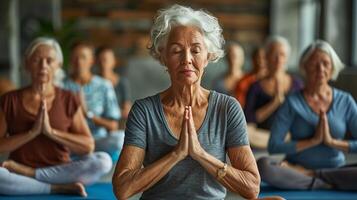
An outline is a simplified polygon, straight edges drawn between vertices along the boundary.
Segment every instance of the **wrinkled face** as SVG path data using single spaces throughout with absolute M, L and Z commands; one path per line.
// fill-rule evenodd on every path
M 306 73 L 306 77 L 308 82 L 314 83 L 317 84 L 328 83 L 332 76 L 333 70 L 332 61 L 329 55 L 326 53 L 320 50 L 315 50 L 310 56 L 307 60 L 304 65 L 304 69 Z
M 112 70 L 115 66 L 116 62 L 114 52 L 110 50 L 106 50 L 99 54 L 98 58 L 98 62 L 99 66 L 102 71 Z
M 88 47 L 84 46 L 78 46 L 74 49 L 73 50 L 71 56 L 71 69 L 74 74 L 77 75 L 89 72 L 91 68 L 94 63 L 94 58 L 92 49 Z
M 56 51 L 50 46 L 46 45 L 39 45 L 31 55 L 27 58 L 26 63 L 26 69 L 30 72 L 32 81 L 37 83 L 39 84 L 43 84 L 52 82 L 53 78 L 54 75 L 56 71 L 60 66 L 60 64 L 58 60 L 56 55 Z
M 185 85 L 191 85 L 200 81 L 203 74 L 204 70 L 208 63 L 208 53 L 207 48 L 204 42 L 204 37 L 197 27 L 190 26 L 175 26 L 171 31 L 168 37 L 167 42 L 165 47 L 164 45 L 161 55 L 161 60 L 168 69 L 172 84 Z
M 287 62 L 287 51 L 284 46 L 284 45 L 278 42 L 271 43 L 267 50 L 266 55 L 267 60 L 268 68 L 270 74 L 274 74 L 280 70 L 286 70 L 284 69 Z

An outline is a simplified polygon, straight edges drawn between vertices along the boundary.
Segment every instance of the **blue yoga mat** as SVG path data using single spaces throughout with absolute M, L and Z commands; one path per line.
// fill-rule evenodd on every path
M 86 187 L 86 192 L 87 190 L 88 197 L 84 198 L 79 196 L 71 195 L 36 195 L 16 196 L 4 196 L 0 195 L 0 200 L 25 200 L 23 199 L 30 200 L 44 200 L 73 199 L 77 200 L 81 199 L 92 200 L 96 199 L 97 200 L 114 200 L 116 199 L 113 193 L 112 186 L 110 183 L 97 183 L 97 184 L 89 186 Z
M 263 184 L 261 187 L 261 193 L 260 193 L 259 197 L 274 196 L 280 196 L 286 199 L 291 200 L 357 200 L 357 192 L 347 191 L 324 190 L 303 191 L 299 190 L 283 190 L 279 189 L 266 185 Z
M 269 186 L 263 184 L 261 188 L 261 192 L 259 197 L 274 196 L 278 195 L 285 198 L 289 200 L 357 200 L 357 192 L 337 191 L 326 190 L 310 191 L 288 190 L 283 190 L 279 189 Z M 37 195 L 15 196 L 0 196 L 0 200 L 18 200 L 22 199 L 31 200 L 46 200 L 73 199 L 77 200 L 81 199 L 94 200 L 116 200 L 112 190 L 112 185 L 109 183 L 99 183 L 94 185 L 86 187 L 87 192 L 89 197 L 83 198 L 79 196 L 69 195 Z

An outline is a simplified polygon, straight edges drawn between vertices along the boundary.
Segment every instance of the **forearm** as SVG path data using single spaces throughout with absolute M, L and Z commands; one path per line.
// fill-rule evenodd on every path
M 26 131 L 21 133 L 15 134 L 11 136 L 7 137 L 6 136 L 0 139 L 0 153 L 8 153 L 13 151 L 17 149 L 23 145 L 27 143 L 36 137 L 37 136 L 33 134 L 32 135 L 30 131 Z
M 115 194 L 118 199 L 126 199 L 140 192 L 142 192 L 153 186 L 155 184 L 171 170 L 180 160 L 176 154 L 171 152 L 159 160 L 143 168 L 135 170 L 131 169 L 121 169 L 120 163 L 119 161 L 118 173 L 117 175 L 117 171 L 113 177 L 113 181 Z
M 233 192 L 237 193 L 245 198 L 256 198 L 259 193 L 260 179 L 259 175 L 251 171 L 245 170 L 241 170 L 237 169 L 232 166 L 228 165 L 227 170 L 227 174 L 223 178 L 219 179 L 217 176 L 217 170 L 223 168 L 224 163 L 206 152 L 204 152 L 197 161 L 198 161 L 205 170 L 219 181 L 223 185 L 228 189 Z M 254 163 L 247 163 L 247 165 L 257 165 Z
M 296 151 L 299 152 L 312 147 L 319 145 L 322 142 L 317 140 L 318 139 L 310 138 L 312 139 L 307 139 L 298 141 L 296 144 Z
M 67 147 L 74 153 L 80 155 L 88 154 L 92 152 L 94 149 L 94 141 L 92 137 L 91 136 L 75 134 L 74 133 L 70 133 L 54 129 L 52 129 L 52 134 L 49 135 L 50 138 L 58 143 Z
M 333 148 L 341 150 L 345 152 L 349 152 L 350 151 L 350 147 L 349 142 L 345 140 L 341 140 L 333 139 L 331 142 L 331 144 L 329 146 Z
M 98 116 L 94 116 L 92 119 L 92 121 L 93 121 L 95 125 L 104 127 L 105 128 L 110 131 L 113 131 L 118 129 L 118 122 L 115 120 L 111 120 L 103 118 Z
M 256 116 L 256 120 L 258 123 L 262 122 L 268 118 L 273 112 L 275 112 L 280 105 L 282 103 L 280 103 L 278 98 L 275 98 L 267 104 L 261 108 L 258 109 L 255 114 Z

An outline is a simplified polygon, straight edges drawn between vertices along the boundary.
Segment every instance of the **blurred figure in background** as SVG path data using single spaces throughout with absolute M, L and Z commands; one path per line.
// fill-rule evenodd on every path
M 29 86 L 4 94 L 0 100 L 0 153 L 10 153 L 9 160 L 4 161 L 0 170 L 0 194 L 13 195 L 36 194 L 65 193 L 72 193 L 86 196 L 86 191 L 82 184 L 89 184 L 98 180 L 101 176 L 110 171 L 112 162 L 108 154 L 103 152 L 92 153 L 94 149 L 94 142 L 87 124 L 83 115 L 79 99 L 75 94 L 57 87 L 53 84 L 55 72 L 62 66 L 63 60 L 62 52 L 58 42 L 50 38 L 36 38 L 29 46 L 25 53 L 25 68 L 31 76 L 31 82 Z M 78 156 L 76 160 L 71 160 L 70 153 Z
M 226 60 L 227 58 L 228 68 L 226 72 L 226 73 L 219 77 L 215 80 L 213 85 L 213 89 L 218 92 L 229 95 L 234 96 L 234 89 L 237 83 L 243 75 L 243 71 L 242 70 L 244 62 L 244 51 L 242 47 L 237 43 L 229 43 L 226 49 L 227 51 Z
M 157 93 L 166 88 L 170 86 L 170 80 L 167 72 L 164 67 L 162 67 L 158 61 L 154 59 L 149 55 L 147 50 L 149 42 L 149 36 L 140 36 L 136 42 L 136 48 L 135 55 L 131 56 L 128 60 L 127 65 L 127 76 L 129 83 L 132 101 L 146 97 L 152 95 L 153 93 Z
M 262 180 L 269 184 L 279 188 L 288 189 L 300 189 L 304 190 L 321 189 L 357 190 L 357 164 L 346 165 L 345 153 L 357 153 L 357 106 L 355 101 L 352 96 L 348 93 L 330 86 L 329 81 L 336 80 L 340 71 L 345 67 L 331 46 L 325 41 L 317 40 L 310 45 L 303 53 L 300 60 L 300 68 L 305 76 L 305 87 L 300 91 L 290 95 L 279 109 L 271 129 L 271 134 L 268 149 L 270 154 L 285 154 L 283 161 L 278 161 L 272 158 L 266 157 L 258 160 L 258 164 Z M 291 134 L 291 141 L 284 141 L 284 139 L 289 131 Z M 350 133 L 350 138 L 345 137 Z
M 77 42 L 71 48 L 70 73 L 69 77 L 64 80 L 64 88 L 79 93 L 83 109 L 83 111 L 95 140 L 95 148 L 99 151 L 104 151 L 108 153 L 112 156 L 113 160 L 117 159 L 122 148 L 124 138 L 124 134 L 118 130 L 118 121 L 120 117 L 120 111 L 113 86 L 110 81 L 93 74 L 92 74 L 91 69 L 94 63 L 94 49 L 91 44 L 84 42 Z
M 115 73 L 114 69 L 118 63 L 113 50 L 112 49 L 108 47 L 103 46 L 98 49 L 97 54 L 97 62 L 99 66 L 99 74 L 104 78 L 108 80 L 110 80 L 114 87 L 119 107 L 120 107 L 121 111 L 121 117 L 125 119 L 126 119 L 130 110 L 132 104 L 130 98 L 130 89 L 128 79 L 124 76 L 118 73 Z
M 238 100 L 242 107 L 244 107 L 247 93 L 251 85 L 257 81 L 265 77 L 267 73 L 267 69 L 266 62 L 265 52 L 263 48 L 259 47 L 254 50 L 252 54 L 252 68 L 251 72 L 248 73 L 243 76 L 238 82 L 235 88 L 234 93 L 237 100 Z
M 247 94 L 244 111 L 245 111 L 246 119 L 248 123 L 249 134 L 251 145 L 258 148 L 266 148 L 269 137 L 269 131 L 276 112 L 279 107 L 284 101 L 287 94 L 301 89 L 303 84 L 301 80 L 295 76 L 289 75 L 286 71 L 286 66 L 288 59 L 290 48 L 288 41 L 284 38 L 279 36 L 275 36 L 268 39 L 265 47 L 268 71 L 266 77 L 252 84 Z

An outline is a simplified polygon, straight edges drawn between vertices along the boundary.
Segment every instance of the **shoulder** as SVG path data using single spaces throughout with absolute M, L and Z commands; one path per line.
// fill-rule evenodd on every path
M 77 99 L 78 95 L 78 94 L 70 90 L 64 89 L 59 87 L 55 87 L 56 95 L 58 95 L 62 100 L 62 98 L 65 99 Z
M 286 97 L 286 101 L 290 103 L 294 103 L 298 101 L 301 101 L 303 97 L 302 94 L 302 90 L 299 90 L 292 92 L 287 95 Z
M 302 114 L 307 112 L 310 109 L 304 97 L 301 89 L 295 91 L 293 91 L 288 94 L 284 102 L 280 107 L 279 110 L 282 110 L 287 111 L 287 110 L 292 113 L 298 113 Z
M 344 106 L 346 106 L 350 104 L 355 104 L 356 102 L 352 95 L 348 92 L 338 89 L 333 87 L 332 90 L 333 88 L 334 101 L 337 101 L 335 102 Z
M 13 90 L 6 93 L 2 95 L 1 94 L 0 100 L 1 106 L 4 107 L 4 106 L 7 107 L 10 105 L 8 104 L 14 104 L 17 99 L 18 99 L 20 94 L 22 93 L 24 89 L 16 89 L 18 90 Z
M 135 100 L 133 105 L 132 110 L 139 110 L 142 112 L 150 113 L 151 112 L 156 108 L 158 107 L 161 102 L 160 103 L 160 98 L 159 93 L 157 94 L 140 99 L 136 100 Z
M 24 89 L 15 89 L 17 90 L 13 90 L 5 93 L 6 94 L 1 95 L 1 99 L 6 99 L 13 98 L 19 95 Z
M 218 109 L 219 110 L 223 109 L 227 111 L 229 113 L 233 111 L 237 111 L 241 110 L 241 107 L 239 102 L 238 101 L 238 100 L 231 96 L 214 91 L 211 91 L 211 97 L 209 97 L 213 99 L 210 99 L 211 103 L 215 104 L 214 109 Z
M 109 88 L 113 88 L 112 83 L 108 80 L 101 77 L 97 75 L 93 75 L 91 82 L 91 84 L 97 85 L 102 87 Z

